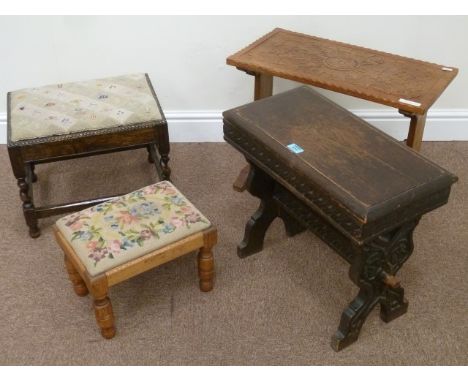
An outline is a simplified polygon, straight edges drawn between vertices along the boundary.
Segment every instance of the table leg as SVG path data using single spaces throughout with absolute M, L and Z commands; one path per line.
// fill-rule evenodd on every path
M 426 119 L 427 113 L 423 114 L 419 115 L 419 114 L 410 113 L 400 110 L 398 111 L 410 119 L 410 125 L 408 135 L 406 142 L 407 145 L 417 151 L 420 151 L 423 137 L 424 130 Z
M 258 73 L 254 73 L 255 80 L 254 93 L 254 101 L 271 96 L 273 92 L 273 76 L 266 74 Z M 247 179 L 250 169 L 248 163 L 241 171 L 233 184 L 233 189 L 239 192 L 242 192 L 246 189 Z

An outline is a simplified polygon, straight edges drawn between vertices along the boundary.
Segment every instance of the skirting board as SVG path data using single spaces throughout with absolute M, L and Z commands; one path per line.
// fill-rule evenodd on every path
M 221 111 L 168 111 L 164 113 L 168 121 L 170 138 L 171 142 L 223 142 Z M 446 109 L 442 110 L 431 110 L 428 114 L 424 136 L 424 141 L 439 141 L 468 140 L 468 109 Z M 406 137 L 408 131 L 409 119 L 392 110 L 362 110 L 350 110 L 371 124 L 397 139 L 402 140 Z M 6 113 L 0 113 L 0 144 L 6 144 Z

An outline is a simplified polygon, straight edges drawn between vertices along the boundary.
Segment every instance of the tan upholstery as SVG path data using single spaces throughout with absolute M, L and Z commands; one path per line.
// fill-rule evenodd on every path
M 14 91 L 10 93 L 10 110 L 11 142 L 15 141 L 60 135 L 92 130 L 96 130 L 161 120 L 161 114 L 145 74 L 134 74 L 88 81 L 60 84 Z
M 81 211 L 59 219 L 56 224 L 58 228 L 77 254 L 87 269 L 88 273 L 93 276 L 177 241 L 183 238 L 208 228 L 211 224 L 170 182 L 163 181 Z

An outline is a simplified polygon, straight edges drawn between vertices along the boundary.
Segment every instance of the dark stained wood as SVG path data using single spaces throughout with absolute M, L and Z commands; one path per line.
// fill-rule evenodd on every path
M 418 114 L 424 114 L 440 95 L 458 73 L 458 68 L 449 67 L 444 71 L 445 66 L 334 41 L 277 28 L 247 47 L 227 58 L 227 63 L 243 70 L 280 77 L 346 94 Z M 400 102 L 400 98 L 420 103 L 420 107 Z
M 339 351 L 356 341 L 367 316 L 376 305 L 380 304 L 382 321 L 389 322 L 405 313 L 409 306 L 396 274 L 413 252 L 413 233 L 422 215 L 446 203 L 453 183 L 457 181 L 457 177 L 307 87 L 302 87 L 224 112 L 224 139 L 245 155 L 250 167 L 247 183 L 248 192 L 260 199 L 260 206 L 247 223 L 244 238 L 238 247 L 238 256 L 245 257 L 260 251 L 263 247 L 264 236 L 271 222 L 278 217 L 284 220 L 288 234 L 297 234 L 307 227 L 332 248 L 350 264 L 349 278 L 359 287 L 358 295 L 343 312 L 338 329 L 332 340 L 332 349 Z M 295 154 L 286 147 L 292 143 L 299 145 L 305 151 Z
M 373 221 L 395 209 L 403 210 L 412 202 L 414 195 L 430 195 L 436 187 L 452 184 L 454 178 L 446 171 L 350 113 L 308 87 L 301 87 L 263 100 L 233 109 L 224 113 L 225 120 L 237 126 L 243 126 L 253 138 L 259 140 L 273 150 L 277 156 L 293 169 L 318 186 L 327 194 L 339 200 L 347 210 L 349 215 L 363 223 Z M 298 143 L 304 151 L 296 156 L 285 146 L 292 143 Z
M 38 225 L 38 219 L 61 213 L 75 211 L 102 202 L 105 198 L 101 197 L 85 201 L 38 207 L 34 205 L 32 187 L 37 178 L 34 172 L 34 166 L 38 164 L 104 154 L 114 152 L 144 148 L 149 150 L 150 159 L 154 162 L 158 176 L 163 180 L 169 180 L 171 171 L 168 165 L 170 148 L 167 122 L 148 76 L 147 80 L 161 115 L 161 119 L 133 125 L 125 125 L 112 128 L 45 137 L 11 142 L 10 96 L 8 92 L 8 151 L 13 172 L 17 180 L 22 202 L 23 212 L 31 237 L 36 238 L 40 236 L 40 231 Z
M 276 76 L 316 86 L 398 108 L 400 113 L 410 118 L 410 126 L 406 144 L 417 151 L 421 149 L 427 111 L 457 74 L 457 68 L 443 66 L 334 41 L 277 28 L 245 48 L 227 58 L 227 64 L 232 65 L 255 77 L 254 100 L 258 100 L 272 95 L 273 85 L 273 76 Z M 235 190 L 241 192 L 245 190 L 249 168 L 245 167 L 238 176 L 233 186 Z

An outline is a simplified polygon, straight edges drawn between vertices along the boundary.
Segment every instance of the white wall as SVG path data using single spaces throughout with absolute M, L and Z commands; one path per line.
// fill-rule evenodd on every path
M 429 117 L 427 138 L 446 139 L 468 139 L 468 93 L 466 89 L 468 77 L 468 52 L 466 41 L 468 34 L 468 17 L 463 16 L 218 16 L 36 16 L 1 16 L 0 22 L 0 143 L 6 115 L 6 91 L 53 83 L 88 79 L 134 72 L 148 72 L 170 123 L 172 140 L 221 140 L 219 111 L 251 101 L 254 83 L 251 77 L 225 64 L 225 58 L 275 27 L 280 27 L 459 68 L 459 75 L 435 104 Z M 406 121 L 393 110 L 374 103 L 326 92 L 335 101 L 365 117 L 373 117 L 377 125 L 395 129 L 394 136 L 405 132 Z M 296 85 L 288 81 L 276 80 L 275 91 L 282 91 Z

